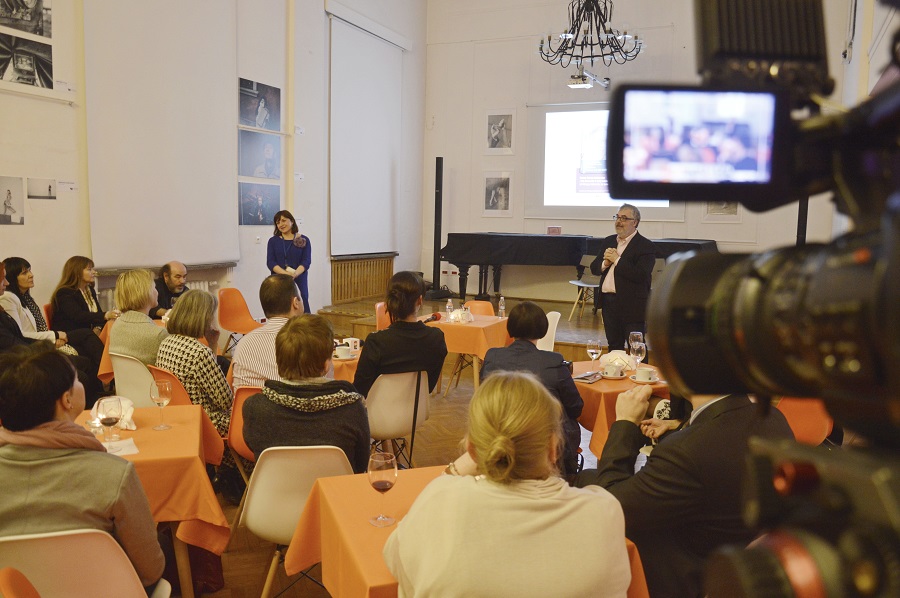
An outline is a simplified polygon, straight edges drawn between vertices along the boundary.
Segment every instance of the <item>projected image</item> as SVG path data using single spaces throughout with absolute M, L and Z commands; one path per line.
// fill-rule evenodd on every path
M 774 96 L 764 93 L 686 91 L 629 90 L 625 99 L 625 145 L 623 161 L 624 178 L 631 181 L 711 184 L 716 183 L 768 183 L 771 178 L 771 161 L 775 106 Z

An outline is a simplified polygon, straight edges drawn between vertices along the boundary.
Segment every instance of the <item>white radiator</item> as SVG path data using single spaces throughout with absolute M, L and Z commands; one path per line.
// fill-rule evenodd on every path
M 190 289 L 196 289 L 203 290 L 209 292 L 211 287 L 217 286 L 217 283 L 210 281 L 201 280 L 199 281 L 187 281 L 186 286 Z
M 115 305 L 114 288 L 106 288 L 98 291 L 98 297 L 100 301 L 101 307 L 104 311 L 112 310 Z M 193 281 L 187 281 L 186 286 L 190 289 L 198 289 L 210 292 L 215 292 L 214 290 L 218 285 L 218 281 L 198 280 Z

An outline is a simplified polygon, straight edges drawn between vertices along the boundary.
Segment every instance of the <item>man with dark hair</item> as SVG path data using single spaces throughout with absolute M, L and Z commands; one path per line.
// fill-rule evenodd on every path
M 278 368 L 276 363 L 275 338 L 289 318 L 303 313 L 304 309 L 296 284 L 291 276 L 284 274 L 274 274 L 264 278 L 259 291 L 260 302 L 267 321 L 263 326 L 242 337 L 235 347 L 233 362 L 234 387 L 251 386 L 263 386 L 266 380 L 278 380 Z
M 638 208 L 629 204 L 623 204 L 614 218 L 616 234 L 606 237 L 601 244 L 599 254 L 590 267 L 592 273 L 601 277 L 600 300 L 603 322 L 610 350 L 622 350 L 631 331 L 646 332 L 645 315 L 650 290 L 652 273 L 656 258 L 655 248 L 652 241 L 642 236 L 637 230 L 641 217 Z
M 158 277 L 155 283 L 158 294 L 157 306 L 150 310 L 150 314 L 153 319 L 160 319 L 173 307 L 177 299 L 185 292 L 186 288 L 187 270 L 184 264 L 175 260 L 166 264 L 160 268 Z
M 717 547 L 728 544 L 746 545 L 755 535 L 743 522 L 741 485 L 748 453 L 749 436 L 792 439 L 793 435 L 783 415 L 775 408 L 763 417 L 758 406 L 745 395 L 697 395 L 687 398 L 694 409 L 685 427 L 664 437 L 653 450 L 644 466 L 635 474 L 635 461 L 646 440 L 640 429 L 652 391 L 649 386 L 638 386 L 619 395 L 616 402 L 616 419 L 611 428 L 596 470 L 583 470 L 575 479 L 575 486 L 600 485 L 618 498 L 625 516 L 626 536 L 635 543 L 640 553 L 650 593 L 655 598 L 698 598 L 703 596 L 702 575 L 704 561 Z

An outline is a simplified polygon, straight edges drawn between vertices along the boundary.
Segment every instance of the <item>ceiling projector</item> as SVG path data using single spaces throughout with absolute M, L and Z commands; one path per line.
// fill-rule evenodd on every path
M 568 87 L 575 89 L 587 89 L 592 88 L 595 82 L 605 89 L 609 89 L 610 85 L 610 80 L 608 77 L 600 78 L 586 70 L 580 65 L 577 73 L 571 76 L 568 85 Z

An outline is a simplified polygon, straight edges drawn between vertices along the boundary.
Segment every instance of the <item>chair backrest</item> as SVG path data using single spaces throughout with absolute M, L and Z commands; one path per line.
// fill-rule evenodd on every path
M 580 280 L 583 284 L 590 285 L 599 286 L 600 282 L 600 277 L 592 274 L 590 270 L 590 266 L 596 258 L 596 255 L 586 254 L 581 257 L 580 265 L 584 267 L 584 273 Z
M 554 311 L 546 313 L 549 325 L 546 335 L 537 341 L 537 348 L 541 350 L 553 351 L 555 344 L 556 332 L 559 320 L 561 316 L 560 312 Z
M 797 442 L 817 446 L 822 443 L 831 432 L 833 427 L 833 420 L 825 408 L 824 404 L 821 400 L 785 397 L 780 400 L 776 406 L 786 418 Z
M 135 407 L 156 407 L 150 396 L 150 386 L 154 379 L 147 366 L 139 360 L 131 356 L 109 352 L 115 376 L 116 391 L 117 395 L 131 399 Z
M 491 316 L 495 316 L 494 307 L 490 301 L 476 300 L 472 300 L 465 303 L 464 306 L 469 308 L 470 312 L 475 315 Z
M 234 360 L 232 359 L 229 364 L 229 366 L 225 376 L 227 384 L 234 390 Z
M 376 331 L 385 329 L 390 326 L 390 317 L 387 311 L 385 302 L 379 302 L 375 304 L 376 322 Z
M 52 330 L 52 325 L 54 314 L 54 309 L 52 303 L 48 303 L 43 305 L 44 315 L 48 330 Z
M 248 486 L 241 522 L 257 537 L 281 545 L 289 545 L 307 498 L 316 478 L 353 474 L 352 468 L 344 452 L 336 446 L 303 446 L 299 447 L 272 447 L 263 451 L 255 467 Z
M 218 319 L 221 328 L 235 333 L 246 334 L 263 325 L 253 319 L 246 302 L 240 290 L 232 287 L 220 289 L 218 293 L 219 302 Z
M 108 533 L 94 529 L 80 529 L 0 538 L 0 561 L 6 566 L 17 569 L 28 578 L 42 598 L 86 598 L 101 595 L 129 598 L 146 598 L 146 593 L 134 568 L 121 546 Z M 159 580 L 153 597 L 169 596 L 172 587 L 164 580 Z
M 37 591 L 24 574 L 12 567 L 6 567 L 0 570 L 0 596 L 7 598 L 41 598 Z
M 240 387 L 236 389 L 233 403 L 231 416 L 229 424 L 228 445 L 239 455 L 251 461 L 257 460 L 254 453 L 246 443 L 243 436 L 243 405 L 247 398 L 263 391 L 260 387 L 247 387 Z
M 417 371 L 394 374 L 382 374 L 376 379 L 368 393 L 366 403 L 371 437 L 376 440 L 385 440 L 405 437 L 412 433 L 413 423 L 413 408 L 416 390 Z M 429 394 L 427 373 L 423 371 L 420 378 L 418 415 L 415 421 L 418 428 L 429 416 L 428 398 Z
M 170 405 L 192 405 L 190 397 L 182 383 L 172 372 L 152 365 L 146 365 L 154 380 L 163 381 L 168 381 L 171 383 L 172 393 Z

